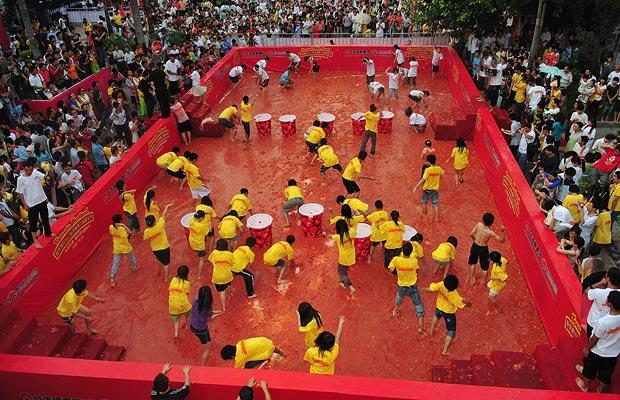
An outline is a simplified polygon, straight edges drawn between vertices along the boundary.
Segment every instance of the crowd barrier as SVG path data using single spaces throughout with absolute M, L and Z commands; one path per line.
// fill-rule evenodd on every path
M 109 104 L 109 97 L 107 92 L 108 84 L 108 80 L 111 79 L 112 75 L 109 68 L 103 68 L 100 72 L 93 74 L 52 98 L 48 100 L 28 100 L 23 103 L 28 105 L 33 114 L 39 112 L 46 116 L 46 111 L 48 107 L 57 108 L 56 106 L 57 102 L 61 100 L 66 101 L 69 97 L 70 94 L 78 94 L 80 89 L 84 88 L 87 92 L 92 90 L 92 82 L 98 82 L 98 87 L 101 92 L 103 99 L 106 104 Z

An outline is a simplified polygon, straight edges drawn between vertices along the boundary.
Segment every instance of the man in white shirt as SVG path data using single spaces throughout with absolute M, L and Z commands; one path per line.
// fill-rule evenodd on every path
M 589 339 L 592 335 L 592 331 L 600 319 L 609 313 L 609 308 L 606 302 L 610 292 L 620 290 L 620 269 L 613 267 L 607 271 L 606 275 L 601 282 L 591 286 L 587 289 L 587 294 L 588 300 L 593 301 L 587 317 L 587 336 Z
M 537 80 L 534 86 L 527 89 L 527 93 L 528 105 L 530 110 L 535 110 L 538 104 L 546 93 L 545 89 L 541 84 L 540 80 Z
M 261 67 L 258 64 L 254 66 L 254 68 L 255 72 L 259 79 L 259 87 L 261 91 L 268 86 L 269 80 L 269 76 L 267 72 Z
M 607 82 L 612 82 L 614 78 L 618 77 L 620 80 L 620 64 L 618 64 L 615 66 L 615 70 L 611 72 L 608 76 Z
M 179 87 L 178 83 L 181 78 L 182 65 L 180 61 L 177 59 L 175 54 L 169 54 L 169 58 L 164 65 L 164 69 L 166 73 L 169 83 L 169 87 L 168 89 L 171 96 L 173 96 L 179 93 Z
M 614 371 L 618 357 L 620 354 L 620 291 L 611 291 L 608 295 L 606 303 L 609 308 L 609 314 L 599 319 L 587 344 L 584 350 L 585 357 L 583 366 L 577 365 L 577 370 L 582 373 L 583 378 L 576 378 L 576 383 L 582 391 L 587 392 L 592 381 L 598 378 L 599 382 L 597 392 L 602 392 L 611 382 L 611 377 Z
M 300 57 L 298 55 L 287 50 L 285 53 L 286 54 L 290 61 L 290 67 L 294 68 L 293 69 L 293 71 L 297 71 L 297 67 L 298 68 L 301 61 Z
M 560 89 L 566 89 L 572 82 L 573 78 L 572 73 L 569 66 L 565 66 L 563 70 L 561 71 L 562 73 L 560 76 L 560 86 L 559 84 Z
M 498 99 L 503 77 L 503 70 L 508 66 L 502 58 L 498 64 L 493 60 L 489 68 L 490 72 L 489 76 L 488 99 L 492 107 L 497 106 Z
M 409 134 L 414 130 L 419 133 L 423 132 L 426 128 L 427 124 L 426 118 L 421 114 L 413 112 L 412 108 L 408 107 L 405 111 L 405 115 L 409 118 Z
M 527 153 L 528 145 L 534 142 L 535 138 L 535 133 L 531 131 L 531 127 L 527 125 L 520 128 L 521 137 L 518 148 L 518 164 L 522 171 L 525 177 L 527 174 L 528 170 L 527 165 Z
M 436 78 L 435 77 L 439 72 L 440 61 L 444 58 L 439 47 L 434 47 L 431 61 L 432 67 L 432 78 Z
M 239 82 L 243 74 L 247 68 L 248 67 L 244 64 L 231 68 L 229 72 L 229 77 L 233 84 L 235 84 Z
M 25 161 L 23 174 L 17 178 L 17 182 L 16 191 L 19 195 L 23 207 L 28 211 L 29 229 L 34 239 L 34 244 L 36 248 L 43 248 L 38 240 L 40 233 L 38 228 L 41 223 L 46 237 L 52 236 L 49 220 L 47 205 L 48 201 L 42 185 L 46 175 L 37 170 L 34 170 L 34 164 L 30 161 Z
M 556 237 L 561 238 L 571 229 L 574 224 L 574 220 L 571 213 L 567 208 L 560 205 L 556 205 L 553 200 L 549 199 L 544 202 L 541 207 L 542 211 L 548 215 L 545 220 L 545 224 L 556 234 Z
M 362 61 L 366 66 L 366 84 L 368 85 L 375 80 L 375 68 L 374 61 L 371 59 L 367 58 L 363 58 Z
M 255 65 L 259 66 L 259 68 L 266 69 L 266 66 L 269 61 L 270 61 L 270 56 L 269 58 L 268 56 L 263 59 L 259 60 Z
M 72 168 L 71 164 L 65 163 L 63 166 L 64 173 L 61 175 L 60 180 L 58 187 L 67 191 L 68 191 L 73 202 L 74 202 L 82 195 L 84 191 L 84 187 L 82 181 L 82 175 L 76 170 Z
M 117 135 L 122 135 L 124 138 L 127 146 L 129 147 L 133 144 L 132 141 L 132 136 L 128 126 L 128 122 L 126 112 L 121 103 L 117 102 L 113 102 L 112 106 L 113 108 L 110 117 L 113 123 L 114 130 Z
M 399 67 L 403 67 L 405 60 L 404 55 L 402 51 L 396 43 L 393 47 L 394 49 L 395 62 Z
M 190 75 L 190 78 L 192 82 L 192 87 L 191 91 L 193 96 L 198 97 L 203 96 L 206 92 L 206 87 L 201 85 L 201 78 L 203 67 L 198 64 L 194 69 Z
M 38 74 L 34 68 L 32 68 L 34 69 L 30 72 L 28 80 L 31 87 L 33 88 L 36 98 L 41 99 L 45 99 L 45 96 L 43 94 L 44 84 L 43 79 L 39 73 Z
M 368 87 L 370 92 L 371 99 L 378 99 L 382 97 L 385 97 L 385 89 L 384 85 L 379 82 L 374 81 L 369 83 Z

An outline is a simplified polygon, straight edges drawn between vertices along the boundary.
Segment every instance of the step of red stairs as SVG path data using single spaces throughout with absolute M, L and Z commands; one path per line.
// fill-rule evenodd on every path
M 29 339 L 37 325 L 37 323 L 35 319 L 31 317 L 21 317 L 16 314 L 9 322 L 5 323 L 3 328 L 0 332 L 0 353 L 13 353 L 17 351 L 27 339 Z
M 516 387 L 521 388 L 543 389 L 545 386 L 541 375 L 537 367 L 535 359 L 531 356 L 524 353 L 503 351 L 493 351 L 491 357 L 495 366 L 494 370 L 496 382 L 496 386 Z
M 473 367 L 471 361 L 467 360 L 452 360 L 450 368 L 450 383 L 459 384 L 473 384 Z
M 126 353 L 126 349 L 121 346 L 110 346 L 108 345 L 103 352 L 98 358 L 99 360 L 110 361 L 121 361 Z
M 472 366 L 472 383 L 476 385 L 491 386 L 496 386 L 495 371 L 495 365 L 493 361 L 490 356 L 481 355 L 473 354 L 470 361 Z
M 73 333 L 69 338 L 65 344 L 59 351 L 55 356 L 66 358 L 76 358 L 79 353 L 88 341 L 90 336 L 86 333 Z
M 88 341 L 82 348 L 79 352 L 76 358 L 84 359 L 88 359 L 95 360 L 99 358 L 104 351 L 107 345 L 106 341 L 102 339 L 89 339 Z
M 533 355 L 537 363 L 537 366 L 545 386 L 547 389 L 562 390 L 575 390 L 574 378 L 568 375 L 567 374 L 560 365 L 566 364 L 558 361 L 562 359 L 562 356 L 558 348 L 547 345 L 538 345 L 534 351 Z
M 450 372 L 449 368 L 445 367 L 437 366 L 433 366 L 431 370 L 431 378 L 432 382 L 445 383 L 449 383 L 450 381 Z
M 72 333 L 71 328 L 67 325 L 50 326 L 48 325 L 39 323 L 34 329 L 29 339 L 22 344 L 15 352 L 18 354 L 44 356 L 50 356 L 58 352 L 64 345 Z

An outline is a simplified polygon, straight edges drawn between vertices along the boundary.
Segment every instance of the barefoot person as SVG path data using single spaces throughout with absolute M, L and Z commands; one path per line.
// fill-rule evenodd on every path
M 193 251 L 195 251 L 198 257 L 198 280 L 202 279 L 202 273 L 204 266 L 204 259 L 206 255 L 206 248 L 205 239 L 211 229 L 209 219 L 207 219 L 204 211 L 198 209 L 194 214 L 190 220 L 189 227 L 189 235 L 188 239 L 190 247 Z
M 213 265 L 212 276 L 212 282 L 220 297 L 222 308 L 222 313 L 226 312 L 226 299 L 229 295 L 230 291 L 230 287 L 233 280 L 233 275 L 232 271 L 235 261 L 235 257 L 228 249 L 228 242 L 224 239 L 218 239 L 216 243 L 216 249 L 212 251 L 208 258 L 209 262 Z
M 231 270 L 232 270 L 233 275 L 243 277 L 244 282 L 248 299 L 256 298 L 256 296 L 254 289 L 254 274 L 246 268 L 253 263 L 255 258 L 255 254 L 252 250 L 252 247 L 256 244 L 256 240 L 251 236 L 246 239 L 245 245 L 239 247 L 233 252 L 234 260 L 234 264 Z
M 313 308 L 310 304 L 306 302 L 300 303 L 296 312 L 298 321 L 298 331 L 305 334 L 305 339 L 306 349 L 315 346 L 315 341 L 319 334 L 324 331 L 321 317 L 319 312 Z
M 223 360 L 230 360 L 234 359 L 234 368 L 240 368 L 251 369 L 260 366 L 268 361 L 275 355 L 285 357 L 284 353 L 275 346 L 272 340 L 265 337 L 255 337 L 242 340 L 235 345 L 226 345 L 222 347 L 220 355 Z
M 346 190 L 347 190 L 347 196 L 353 196 L 359 198 L 360 194 L 360 189 L 355 180 L 358 178 L 367 179 L 374 179 L 373 177 L 361 175 L 362 169 L 362 163 L 367 157 L 367 153 L 364 151 L 360 151 L 357 157 L 354 157 L 347 165 L 342 175 L 342 180 Z
M 355 265 L 356 261 L 356 251 L 353 240 L 356 234 L 354 227 L 350 229 L 347 223 L 344 219 L 340 219 L 335 223 L 336 234 L 332 235 L 332 240 L 337 244 L 339 257 L 338 258 L 338 272 L 340 280 L 339 283 L 343 288 L 349 289 L 351 295 L 356 291 L 348 275 L 348 271 L 351 266 Z
M 447 275 L 442 282 L 431 283 L 428 288 L 422 288 L 427 292 L 437 292 L 436 311 L 431 324 L 430 333 L 432 337 L 439 319 L 444 318 L 446 326 L 447 333 L 441 355 L 448 356 L 450 346 L 456 335 L 457 322 L 456 315 L 456 311 L 472 304 L 461 297 L 457 290 L 459 283 L 458 278 L 453 275 Z
M 57 307 L 57 311 L 61 318 L 74 330 L 76 327 L 74 319 L 76 317 L 84 320 L 89 333 L 93 334 L 97 334 L 97 331 L 92 328 L 92 310 L 81 304 L 89 294 L 92 299 L 99 303 L 104 303 L 105 300 L 92 294 L 86 289 L 87 283 L 85 280 L 81 279 L 73 282 L 72 288 L 67 291 L 60 301 Z
M 113 243 L 113 259 L 110 276 L 110 283 L 111 287 L 115 287 L 115 281 L 114 279 L 117 274 L 122 255 L 126 255 L 129 260 L 133 272 L 136 271 L 138 267 L 135 255 L 132 246 L 128 240 L 132 233 L 130 229 L 122 223 L 122 216 L 119 214 L 115 214 L 112 218 L 112 223 L 109 227 L 109 232 L 112 237 Z
M 209 286 L 203 286 L 199 289 L 197 297 L 193 300 L 190 321 L 190 329 L 198 338 L 204 347 L 201 357 L 201 365 L 206 365 L 210 353 L 211 343 L 210 333 L 208 327 L 208 318 L 213 319 L 222 314 L 222 311 L 213 311 L 213 299 L 211 289 Z
M 170 389 L 169 380 L 167 374 L 173 367 L 169 364 L 165 364 L 161 372 L 154 379 L 152 388 L 150 392 L 150 396 L 152 400 L 163 400 L 167 399 L 182 400 L 188 396 L 190 391 L 190 373 L 191 367 L 187 365 L 183 367 L 184 379 L 184 385 L 175 389 Z
M 219 117 L 219 124 L 225 128 L 227 133 L 233 131 L 233 140 L 235 139 L 236 131 L 237 133 L 237 128 L 235 123 L 239 123 L 238 107 L 236 104 L 232 104 L 232 105 L 226 108 L 220 113 Z
M 501 227 L 501 235 L 496 234 L 491 228 L 492 225 L 495 219 L 494 215 L 490 213 L 485 213 L 482 218 L 482 222 L 478 222 L 474 227 L 470 233 L 470 237 L 473 239 L 468 262 L 470 269 L 469 283 L 472 284 L 475 282 L 475 267 L 479 260 L 480 266 L 485 273 L 484 281 L 488 281 L 489 267 L 489 254 L 488 243 L 491 238 L 493 238 L 502 244 L 506 238 L 505 228 Z
M 508 262 L 506 258 L 502 257 L 501 253 L 494 251 L 490 253 L 489 258 L 493 263 L 490 276 L 487 285 L 489 289 L 489 301 L 493 307 L 498 308 L 496 297 L 504 288 L 508 279 L 508 275 L 506 271 Z
M 434 221 L 438 223 L 439 217 L 439 196 L 440 178 L 444 175 L 444 170 L 440 167 L 435 165 L 436 163 L 436 156 L 433 154 L 429 154 L 426 159 L 430 166 L 425 169 L 422 178 L 413 189 L 414 194 L 420 185 L 423 191 L 421 198 L 422 206 L 422 210 L 425 215 L 427 214 L 427 205 L 430 200 L 434 210 Z
M 345 319 L 343 316 L 340 316 L 339 323 L 336 335 L 334 336 L 331 332 L 325 331 L 319 334 L 315 341 L 314 346 L 308 349 L 307 350 L 304 356 L 304 360 L 310 364 L 309 372 L 312 374 L 320 374 L 333 375 L 335 371 L 335 362 L 339 354 L 339 343 Z
M 395 306 L 392 313 L 396 316 L 399 308 L 403 301 L 404 297 L 409 297 L 412 301 L 414 305 L 417 319 L 418 319 L 418 333 L 424 333 L 424 324 L 423 317 L 425 313 L 423 303 L 417 285 L 417 272 L 419 265 L 416 256 L 412 257 L 413 247 L 411 243 L 407 242 L 403 247 L 403 255 L 394 257 L 391 261 L 388 267 L 389 271 L 396 271 L 398 279 L 397 282 L 397 291 L 395 301 Z
M 456 147 L 453 148 L 450 157 L 446 161 L 446 163 L 452 159 L 454 160 L 455 178 L 455 187 L 459 187 L 460 185 L 464 183 L 463 174 L 465 169 L 469 164 L 468 155 L 469 153 L 465 141 L 461 138 L 456 138 Z
M 301 189 L 297 184 L 296 179 L 290 179 L 287 186 L 284 191 L 284 195 L 285 201 L 283 207 L 283 211 L 285 219 L 285 228 L 290 226 L 288 214 L 294 209 L 297 209 L 304 204 L 304 200 L 303 193 Z
M 332 168 L 338 171 L 342 174 L 343 173 L 343 169 L 339 162 L 338 157 L 331 146 L 326 143 L 328 143 L 326 138 L 322 138 L 319 143 L 319 147 L 317 151 L 318 158 L 324 163 L 320 168 L 320 173 L 323 177 L 328 169 Z
M 368 111 L 364 114 L 365 122 L 365 128 L 360 148 L 360 152 L 365 152 L 367 143 L 370 138 L 371 144 L 370 155 L 375 155 L 376 151 L 377 134 L 378 130 L 378 125 L 381 115 L 377 110 L 376 104 L 371 104 Z
M 366 216 L 366 218 L 371 224 L 371 234 L 370 238 L 371 246 L 369 253 L 368 259 L 369 263 L 372 259 L 372 256 L 376 248 L 380 244 L 384 245 L 387 238 L 386 232 L 381 229 L 382 224 L 389 220 L 389 214 L 383 208 L 384 206 L 382 200 L 375 200 L 375 211 Z
M 143 236 L 144 240 L 149 242 L 151 249 L 159 263 L 161 264 L 164 271 L 164 282 L 168 282 L 170 258 L 170 247 L 165 228 L 166 217 L 170 204 L 165 206 L 165 207 L 159 219 L 152 215 L 145 216 L 145 222 L 147 227 L 144 231 Z M 158 269 L 158 276 L 161 276 L 161 270 Z
M 282 279 L 289 265 L 293 269 L 295 265 L 294 252 L 292 245 L 295 241 L 295 235 L 288 235 L 285 241 L 281 241 L 273 244 L 263 255 L 263 261 L 265 265 L 275 267 L 277 272 L 277 285 L 287 284 L 289 281 Z
M 184 317 L 183 327 L 187 326 L 188 318 L 192 307 L 188 297 L 190 289 L 190 283 L 188 278 L 189 272 L 189 268 L 183 264 L 177 270 L 176 276 L 171 281 L 168 288 L 169 294 L 168 303 L 169 309 L 169 313 L 174 324 L 174 340 L 179 338 L 180 317 Z

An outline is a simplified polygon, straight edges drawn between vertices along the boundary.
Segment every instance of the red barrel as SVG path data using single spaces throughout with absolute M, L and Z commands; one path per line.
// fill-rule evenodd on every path
M 352 131 L 354 135 L 358 136 L 362 136 L 364 132 L 365 128 L 365 121 L 364 114 L 360 112 L 356 112 L 351 115 Z
M 354 239 L 354 244 L 356 251 L 356 257 L 358 260 L 367 261 L 369 256 L 371 245 L 370 239 L 371 233 L 371 226 L 365 223 L 358 223 L 356 230 L 356 235 Z
M 380 134 L 391 134 L 392 132 L 392 127 L 394 115 L 394 113 L 389 111 L 382 111 L 381 113 L 381 117 L 378 126 L 378 130 Z
M 282 134 L 284 137 L 288 137 L 295 136 L 296 132 L 296 115 L 284 115 L 279 118 Z
M 320 236 L 323 230 L 322 227 L 322 217 L 324 210 L 323 206 L 319 204 L 315 203 L 308 203 L 299 207 L 299 212 L 302 229 L 305 236 L 316 237 Z
M 326 122 L 328 127 L 324 129 L 327 135 L 328 134 L 332 134 L 333 132 L 335 119 L 335 115 L 334 115 L 330 113 L 322 112 L 318 114 L 317 119 L 321 122 Z
M 254 118 L 257 130 L 259 135 L 266 136 L 271 136 L 271 120 L 272 118 L 270 114 L 266 113 L 257 114 Z
M 246 224 L 250 231 L 250 235 L 256 240 L 256 245 L 261 248 L 267 248 L 271 246 L 273 242 L 272 231 L 272 226 L 273 218 L 267 214 L 260 214 L 254 214 L 248 217 Z

